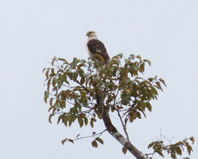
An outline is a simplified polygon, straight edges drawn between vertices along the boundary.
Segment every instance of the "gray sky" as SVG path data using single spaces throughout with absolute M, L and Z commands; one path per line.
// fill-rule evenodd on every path
M 197 103 L 198 95 L 197 91 L 198 87 L 198 64 L 197 60 L 198 56 L 198 24 L 197 20 L 198 12 L 198 0 L 102 0 L 98 1 L 86 0 L 2 0 L 0 4 L 0 73 L 1 77 L 0 81 L 1 85 L 0 94 L 1 99 L 0 104 L 0 158 L 7 159 L 62 159 L 71 158 L 75 159 L 82 158 L 114 158 L 118 159 L 125 158 L 131 158 L 130 154 L 124 156 L 121 151 L 121 145 L 108 134 L 104 136 L 105 140 L 105 145 L 95 149 L 90 146 L 90 140 L 86 140 L 80 141 L 74 145 L 71 144 L 61 145 L 60 141 L 65 138 L 77 134 L 79 130 L 74 127 L 68 129 L 55 123 L 51 125 L 47 122 L 48 117 L 47 106 L 43 101 L 43 76 L 41 70 L 53 56 L 63 57 L 69 60 L 75 57 L 83 58 L 87 59 L 87 53 L 85 47 L 86 40 L 85 33 L 89 30 L 95 30 L 100 38 L 105 44 L 111 57 L 112 56 L 122 52 L 126 56 L 132 53 L 139 54 L 152 61 L 152 67 L 148 68 L 147 75 L 157 75 L 165 79 L 168 86 L 163 93 L 160 94 L 159 100 L 154 102 L 153 112 L 147 115 L 146 119 L 140 120 L 129 126 L 129 133 L 132 140 L 140 149 L 145 151 L 148 143 L 160 137 L 160 132 L 174 142 L 190 136 L 198 137 L 198 110 Z M 198 143 L 194 145 L 193 159 L 197 158 L 198 154 Z M 98 124 L 98 129 L 103 129 L 102 124 Z M 82 130 L 85 135 L 87 130 Z

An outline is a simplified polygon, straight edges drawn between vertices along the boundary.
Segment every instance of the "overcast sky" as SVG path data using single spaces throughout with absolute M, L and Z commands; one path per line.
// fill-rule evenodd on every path
M 156 139 L 160 138 L 160 134 L 164 135 L 173 142 L 188 137 L 193 136 L 198 139 L 198 108 L 197 104 L 198 94 L 198 43 L 198 0 L 97 0 L 99 1 L 89 0 L 0 0 L 0 7 L 0 96 L 0 158 L 5 159 L 63 159 L 70 158 L 74 159 L 85 158 L 92 158 L 99 159 L 103 158 L 128 159 L 134 158 L 129 154 L 124 156 L 121 151 L 122 146 L 108 134 L 104 135 L 105 145 L 95 149 L 90 146 L 90 140 L 83 140 L 73 145 L 71 144 L 61 145 L 60 141 L 66 137 L 71 137 L 80 131 L 74 127 L 68 129 L 61 125 L 57 125 L 55 121 L 53 125 L 48 124 L 48 106 L 43 101 L 43 94 L 44 90 L 43 83 L 44 77 L 42 73 L 42 68 L 46 66 L 53 56 L 62 57 L 70 60 L 74 57 L 87 59 L 88 56 L 85 48 L 86 38 L 85 33 L 89 30 L 95 30 L 98 36 L 105 44 L 111 57 L 112 56 L 122 52 L 126 57 L 130 54 L 138 54 L 152 61 L 152 65 L 148 70 L 148 75 L 157 75 L 165 79 L 168 86 L 165 90 L 154 103 L 152 113 L 148 114 L 146 119 L 140 120 L 129 126 L 129 132 L 132 142 L 143 151 L 146 152 L 148 143 Z M 191 158 L 196 159 L 198 155 L 198 144 L 194 144 L 194 151 Z M 101 130 L 104 126 L 99 123 L 97 129 Z M 82 129 L 84 134 L 89 133 Z

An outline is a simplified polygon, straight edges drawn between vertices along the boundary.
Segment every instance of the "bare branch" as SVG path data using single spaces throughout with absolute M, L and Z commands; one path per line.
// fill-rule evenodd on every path
M 72 140 L 75 140 L 73 141 L 78 140 L 92 137 L 97 137 L 95 136 L 99 137 L 105 132 L 108 130 L 106 129 L 98 133 L 94 133 L 94 134 L 88 136 L 78 137 Z
M 84 89 L 92 95 L 94 94 L 94 93 L 84 86 L 77 80 L 74 81 L 77 83 Z
M 127 140 L 129 140 L 129 137 L 126 126 L 126 122 L 124 123 L 120 114 L 119 110 L 116 109 L 117 112 L 122 125 L 124 132 L 126 136 Z

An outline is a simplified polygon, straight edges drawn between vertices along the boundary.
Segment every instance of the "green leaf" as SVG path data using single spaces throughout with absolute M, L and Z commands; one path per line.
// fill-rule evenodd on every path
M 165 82 L 161 77 L 159 80 L 159 81 L 164 84 L 164 86 L 168 87 L 167 86 Z
M 85 125 L 88 125 L 88 118 L 86 117 L 84 117 L 84 121 Z
M 74 119 L 70 116 L 68 120 L 69 122 L 69 126 L 71 126 L 74 121 Z
M 76 58 L 74 58 L 71 64 L 71 68 L 74 69 L 76 69 L 77 64 L 81 61 L 80 60 Z
M 159 147 L 156 151 L 160 156 L 164 157 L 164 156 L 161 149 Z
M 53 78 L 52 82 L 52 86 L 55 87 L 57 82 L 57 79 L 55 78 Z
M 78 70 L 82 68 L 80 67 L 86 66 L 83 64 L 79 64 L 77 68 Z
M 174 148 L 176 149 L 175 150 L 177 154 L 181 156 L 182 155 L 182 151 L 180 147 L 178 146 Z
M 136 114 L 139 119 L 141 119 L 141 114 L 142 113 L 138 112 Z
M 136 58 L 138 58 L 140 60 L 143 58 L 139 55 L 137 55 Z
M 91 118 L 90 125 L 93 129 L 94 126 L 94 122 L 97 120 L 95 118 Z
M 51 81 L 51 79 L 49 79 L 47 83 L 47 89 L 49 92 Z
M 63 120 L 64 115 L 60 115 L 57 120 L 57 124 L 62 120 Z
M 139 71 L 143 73 L 145 69 L 145 63 L 142 63 L 140 66 L 140 67 Z
M 151 62 L 148 60 L 144 59 L 144 62 L 146 62 L 150 65 L 148 66 L 151 66 Z
M 96 140 L 102 144 L 104 144 L 103 140 L 101 138 L 97 137 Z
M 47 68 L 43 68 L 42 73 L 44 73 Z
M 51 107 L 53 107 L 53 98 L 50 98 L 50 102 L 49 102 Z
M 64 143 L 69 139 L 66 138 L 60 142 L 64 145 Z
M 98 147 L 98 145 L 95 139 L 93 142 L 92 140 L 92 146 L 96 148 Z
M 62 58 L 58 58 L 59 61 L 64 61 L 62 62 L 68 63 L 66 59 Z
M 171 152 L 171 156 L 173 159 L 177 159 L 176 154 L 173 152 Z
M 86 77 L 82 76 L 81 77 L 80 83 L 83 84 L 84 84 L 85 80 L 85 78 Z
M 55 114 L 50 114 L 48 120 L 50 124 L 52 124 L 51 119 L 54 115 Z
M 148 149 L 152 147 L 157 143 L 155 142 L 153 142 L 148 145 Z
M 193 137 L 188 138 L 192 141 L 192 145 L 193 143 L 194 145 L 195 141 L 194 137 Z
M 78 117 L 78 122 L 80 127 L 84 126 L 83 125 L 83 119 L 80 117 Z
M 156 84 L 158 88 L 162 91 L 163 91 L 163 90 L 161 86 L 160 82 L 157 81 Z
M 48 97 L 49 99 L 49 92 L 47 91 L 45 91 L 44 96 L 44 100 L 46 104 L 47 102 Z
M 185 143 L 189 156 L 191 154 L 192 150 L 191 144 L 190 146 L 187 142 Z
M 74 140 L 70 139 L 68 139 L 68 142 L 70 142 L 74 144 Z
M 70 117 L 65 115 L 62 119 L 62 120 L 66 127 L 67 125 L 68 127 L 69 118 Z
M 52 67 L 57 59 L 57 57 L 53 57 L 53 58 L 51 63 Z
M 125 155 L 127 151 L 127 147 L 125 145 L 122 149 L 122 151 Z
M 134 112 L 130 113 L 130 116 L 129 121 L 132 122 L 137 118 L 137 112 L 136 111 L 132 111 Z
M 139 67 L 137 65 L 133 64 L 132 63 L 132 68 L 136 71 L 138 71 Z
M 134 59 L 135 57 L 135 55 L 134 54 L 130 54 L 129 58 Z
M 49 74 L 50 68 L 47 68 L 46 73 L 45 71 L 45 76 L 47 80 L 49 78 Z
M 152 107 L 150 103 L 148 101 L 146 104 L 147 109 L 151 112 L 152 111 Z
M 77 134 L 75 138 L 78 138 L 80 135 L 81 134 Z

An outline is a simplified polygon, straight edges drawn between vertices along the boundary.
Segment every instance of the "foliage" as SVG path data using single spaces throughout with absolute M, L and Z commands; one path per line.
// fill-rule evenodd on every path
M 130 140 L 127 131 L 127 124 L 133 122 L 137 119 L 141 119 L 142 117 L 146 117 L 146 113 L 152 111 L 152 106 L 151 101 L 157 99 L 159 89 L 163 92 L 162 85 L 166 86 L 165 81 L 161 78 L 154 77 L 144 78 L 142 77 L 145 70 L 146 64 L 151 65 L 151 61 L 142 58 L 141 56 L 130 55 L 128 58 L 124 58 L 122 54 L 118 55 L 113 57 L 111 61 L 106 66 L 96 59 L 89 59 L 88 61 L 75 58 L 70 62 L 63 58 L 58 58 L 54 57 L 51 63 L 51 66 L 43 70 L 46 78 L 45 82 L 46 88 L 44 95 L 44 101 L 49 104 L 49 122 L 51 123 L 52 117 L 57 116 L 57 123 L 62 123 L 67 127 L 69 127 L 76 122 L 78 123 L 79 127 L 90 126 L 94 128 L 96 121 L 102 119 L 102 115 L 105 107 L 108 107 L 110 113 L 115 113 L 120 120 L 127 139 Z M 62 141 L 63 145 L 66 141 L 72 143 L 76 140 L 89 137 L 93 137 L 95 139 L 90 143 L 94 147 L 98 147 L 98 143 L 102 144 L 104 143 L 101 136 L 107 130 L 104 130 L 98 133 L 94 132 L 89 136 L 81 137 L 79 133 L 75 138 L 71 139 L 66 138 Z M 177 150 L 168 149 L 170 147 L 164 147 L 162 143 L 154 142 L 149 145 L 149 147 L 162 156 L 161 150 L 165 149 L 172 154 L 172 152 L 180 155 L 179 149 L 185 142 L 179 144 L 181 145 L 175 145 Z M 103 96 L 104 107 L 99 106 L 98 95 Z M 126 153 L 126 147 L 124 147 L 122 152 Z M 170 156 L 174 159 L 174 156 Z
M 169 156 L 173 159 L 177 159 L 177 155 L 182 156 L 184 149 L 185 147 L 187 150 L 189 156 L 191 154 L 193 149 L 192 148 L 191 144 L 189 142 L 190 140 L 193 145 L 195 141 L 193 137 L 189 137 L 191 138 L 187 138 L 182 141 L 177 142 L 174 144 L 165 145 L 164 143 L 165 142 L 161 140 L 159 141 L 155 141 L 149 144 L 148 147 L 148 148 L 152 148 L 153 149 L 153 153 L 147 155 L 147 156 L 151 156 L 152 154 L 152 156 L 156 153 L 160 155 L 162 157 L 164 157 L 164 152 L 167 152 Z M 152 159 L 152 157 L 149 158 Z

